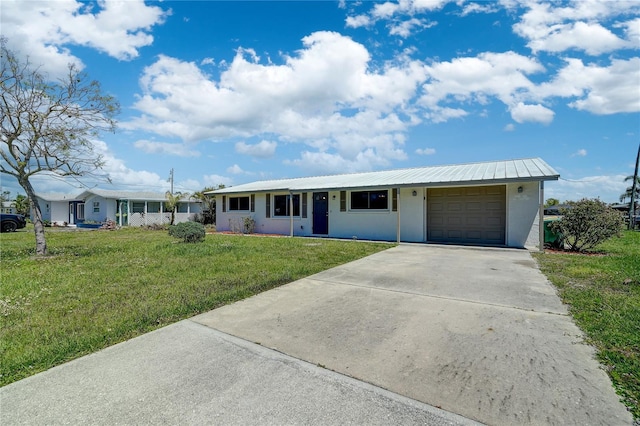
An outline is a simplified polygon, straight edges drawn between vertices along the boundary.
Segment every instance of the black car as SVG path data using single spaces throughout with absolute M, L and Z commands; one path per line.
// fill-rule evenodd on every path
M 0 216 L 0 232 L 13 232 L 26 226 L 26 221 L 24 215 L 14 214 L 8 214 L 2 213 Z

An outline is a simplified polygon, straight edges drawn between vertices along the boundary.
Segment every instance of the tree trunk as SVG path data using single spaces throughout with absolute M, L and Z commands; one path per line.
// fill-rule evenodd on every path
M 41 209 L 36 197 L 35 192 L 30 182 L 27 179 L 19 182 L 22 187 L 26 192 L 33 210 L 33 217 L 31 218 L 34 225 L 34 229 L 36 244 L 36 255 L 43 256 L 47 255 L 47 247 Z

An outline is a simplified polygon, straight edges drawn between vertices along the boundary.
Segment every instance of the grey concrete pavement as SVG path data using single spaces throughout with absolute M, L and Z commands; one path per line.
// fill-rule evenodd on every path
M 313 365 L 186 320 L 57 367 L 0 389 L 0 422 L 3 426 L 16 425 L 179 425 L 193 424 L 242 425 L 332 425 L 359 424 L 382 425 L 473 425 L 472 421 Z
M 494 425 L 533 424 L 630 425 L 633 419 L 616 397 L 610 382 L 555 293 L 527 251 L 419 245 L 403 245 L 315 275 L 136 338 L 0 389 L 0 424 L 470 424 L 473 420 Z
M 606 374 L 595 360 L 593 349 L 587 345 L 551 286 L 527 251 L 416 245 L 402 245 L 193 318 L 197 322 L 358 379 L 408 397 L 484 423 L 499 425 L 530 424 L 623 425 L 632 423 L 631 415 L 619 401 Z

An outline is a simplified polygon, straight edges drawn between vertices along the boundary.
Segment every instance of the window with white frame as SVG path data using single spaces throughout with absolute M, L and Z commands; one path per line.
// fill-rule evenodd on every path
M 93 212 L 95 213 L 99 213 L 100 211 L 100 202 L 96 202 L 98 201 L 94 202 L 93 203 Z
M 144 213 L 145 209 L 145 202 L 135 201 L 131 203 L 131 209 L 132 213 Z

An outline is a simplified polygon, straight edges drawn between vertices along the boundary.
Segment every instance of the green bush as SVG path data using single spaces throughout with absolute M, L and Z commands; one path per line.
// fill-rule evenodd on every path
M 562 210 L 563 216 L 561 219 L 550 224 L 549 228 L 553 231 L 561 234 L 563 239 L 564 245 L 571 251 L 583 251 L 591 249 L 608 239 L 614 236 L 620 236 L 624 222 L 622 215 L 617 211 L 611 208 L 601 201 L 596 199 L 583 199 L 577 202 L 569 202 L 569 207 Z
M 169 227 L 169 235 L 181 239 L 185 242 L 200 242 L 204 241 L 205 237 L 205 227 L 201 223 L 195 222 L 184 222 Z

